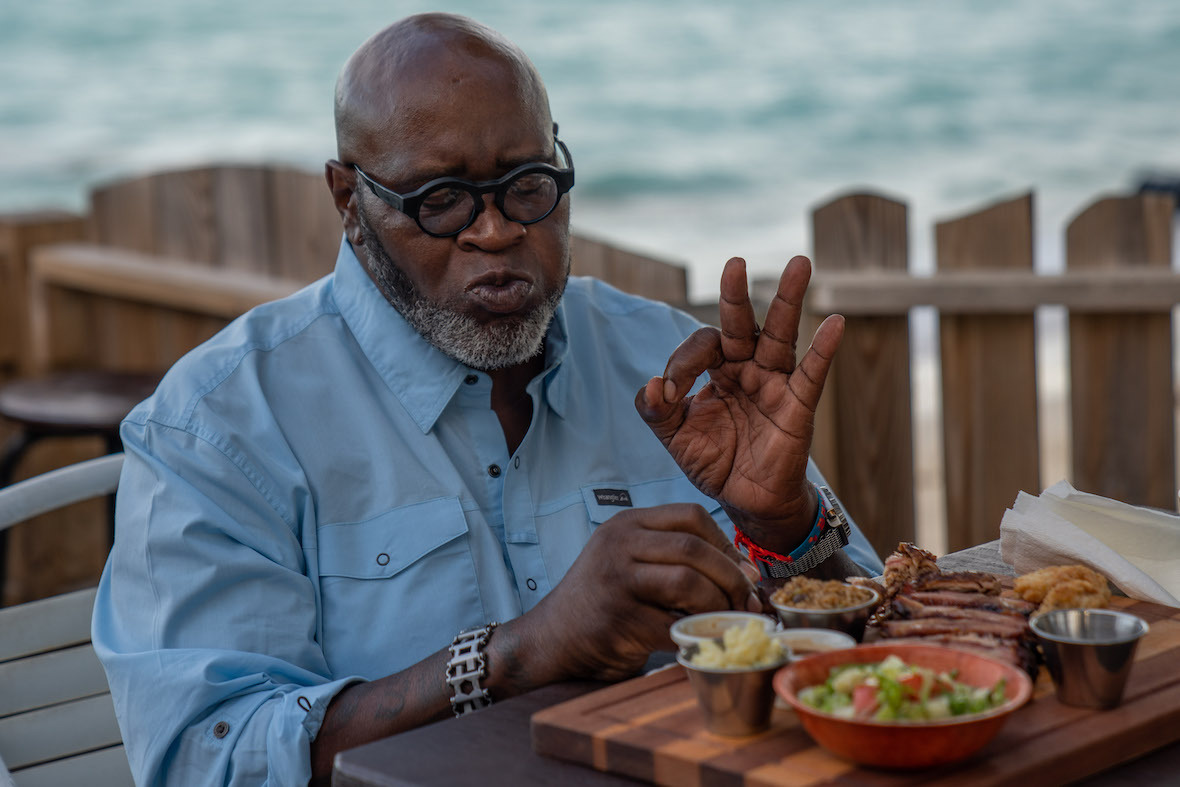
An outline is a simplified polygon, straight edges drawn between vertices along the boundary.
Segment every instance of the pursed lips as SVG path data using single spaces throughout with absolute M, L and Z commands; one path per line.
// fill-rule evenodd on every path
M 491 312 L 505 314 L 517 311 L 526 305 L 534 289 L 534 283 L 531 277 L 524 274 L 511 271 L 491 271 L 472 280 L 464 290 L 483 308 Z

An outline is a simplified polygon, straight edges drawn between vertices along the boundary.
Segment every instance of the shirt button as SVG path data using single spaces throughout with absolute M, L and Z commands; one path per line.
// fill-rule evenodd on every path
M 514 458 L 514 466 L 515 468 L 519 468 L 520 464 L 520 458 L 519 456 Z
M 473 385 L 477 383 L 479 378 L 476 374 L 468 374 L 465 378 L 464 382 L 468 385 Z
M 230 728 L 229 724 L 223 721 L 219 721 L 213 728 L 213 735 L 219 739 L 224 738 L 228 733 Z
M 383 566 L 387 565 L 390 561 L 390 556 L 386 553 L 379 553 L 377 557 L 376 556 L 376 561 L 379 565 Z
M 534 591 L 537 589 L 537 585 L 536 581 L 532 578 L 528 578 L 526 584 L 529 590 Z
M 501 474 L 501 468 L 495 464 L 491 464 L 487 469 L 488 474 L 493 478 L 498 478 Z

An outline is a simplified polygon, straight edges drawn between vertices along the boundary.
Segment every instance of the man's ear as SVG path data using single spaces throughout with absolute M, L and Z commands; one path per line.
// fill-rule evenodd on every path
M 341 216 L 345 234 L 352 245 L 358 247 L 363 245 L 363 236 L 358 212 L 357 176 L 354 169 L 336 160 L 328 160 L 325 165 L 325 177 L 335 205 Z

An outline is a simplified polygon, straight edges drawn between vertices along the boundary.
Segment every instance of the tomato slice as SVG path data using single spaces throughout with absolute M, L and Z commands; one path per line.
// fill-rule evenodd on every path
M 853 689 L 852 695 L 854 715 L 859 718 L 866 718 L 872 716 L 878 708 L 877 689 L 874 685 L 861 684 Z
M 911 673 L 899 679 L 899 682 L 903 687 L 909 696 L 916 698 L 920 696 L 923 683 L 923 677 L 917 673 Z

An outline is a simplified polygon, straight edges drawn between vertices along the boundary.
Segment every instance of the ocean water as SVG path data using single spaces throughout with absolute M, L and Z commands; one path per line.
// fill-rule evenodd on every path
M 867 188 L 908 204 L 912 271 L 930 272 L 933 224 L 1027 192 L 1035 193 L 1037 267 L 1046 273 L 1061 270 L 1065 222 L 1099 196 L 1134 191 L 1148 172 L 1180 177 L 1180 2 L 1176 0 L 841 0 L 825 3 L 790 0 L 543 0 L 426 2 L 357 0 L 342 4 L 288 0 L 37 0 L 0 0 L 0 211 L 53 207 L 80 209 L 94 184 L 143 172 L 213 162 L 282 162 L 318 171 L 334 151 L 331 108 L 334 79 L 350 53 L 372 33 L 405 14 L 437 9 L 467 14 L 504 32 L 531 56 L 548 84 L 554 115 L 578 165 L 572 221 L 579 232 L 688 266 L 692 297 L 715 298 L 720 270 L 728 256 L 745 255 L 752 276 L 776 276 L 791 255 L 810 252 L 810 211 L 839 194 Z M 919 541 L 936 552 L 943 551 L 936 340 L 932 313 L 917 314 L 914 350 Z M 1042 477 L 1047 485 L 1069 474 L 1063 314 L 1039 313 L 1038 378 L 1041 384 Z
M 1063 222 L 1100 194 L 1133 190 L 1145 172 L 1180 173 L 1180 4 L 1173 0 L 947 0 L 925 3 L 867 0 L 818 3 L 766 0 L 725 3 L 697 0 L 570 0 L 430 3 L 362 0 L 339 4 L 260 0 L 165 2 L 157 0 L 45 0 L 35 3 L 0 3 L 0 210 L 83 206 L 88 188 L 100 182 L 149 170 L 212 161 L 279 161 L 318 170 L 334 150 L 330 97 L 338 69 L 357 45 L 383 25 L 407 13 L 436 9 L 466 13 L 504 32 L 529 52 L 548 84 L 555 116 L 578 164 L 573 220 L 578 231 L 688 265 L 693 296 L 714 297 L 721 266 L 730 255 L 744 255 L 754 275 L 774 275 L 791 255 L 810 250 L 809 213 L 814 206 L 851 189 L 868 188 L 908 202 L 913 268 L 929 271 L 932 223 L 1029 190 L 1036 192 L 1039 267 L 1058 269 Z

